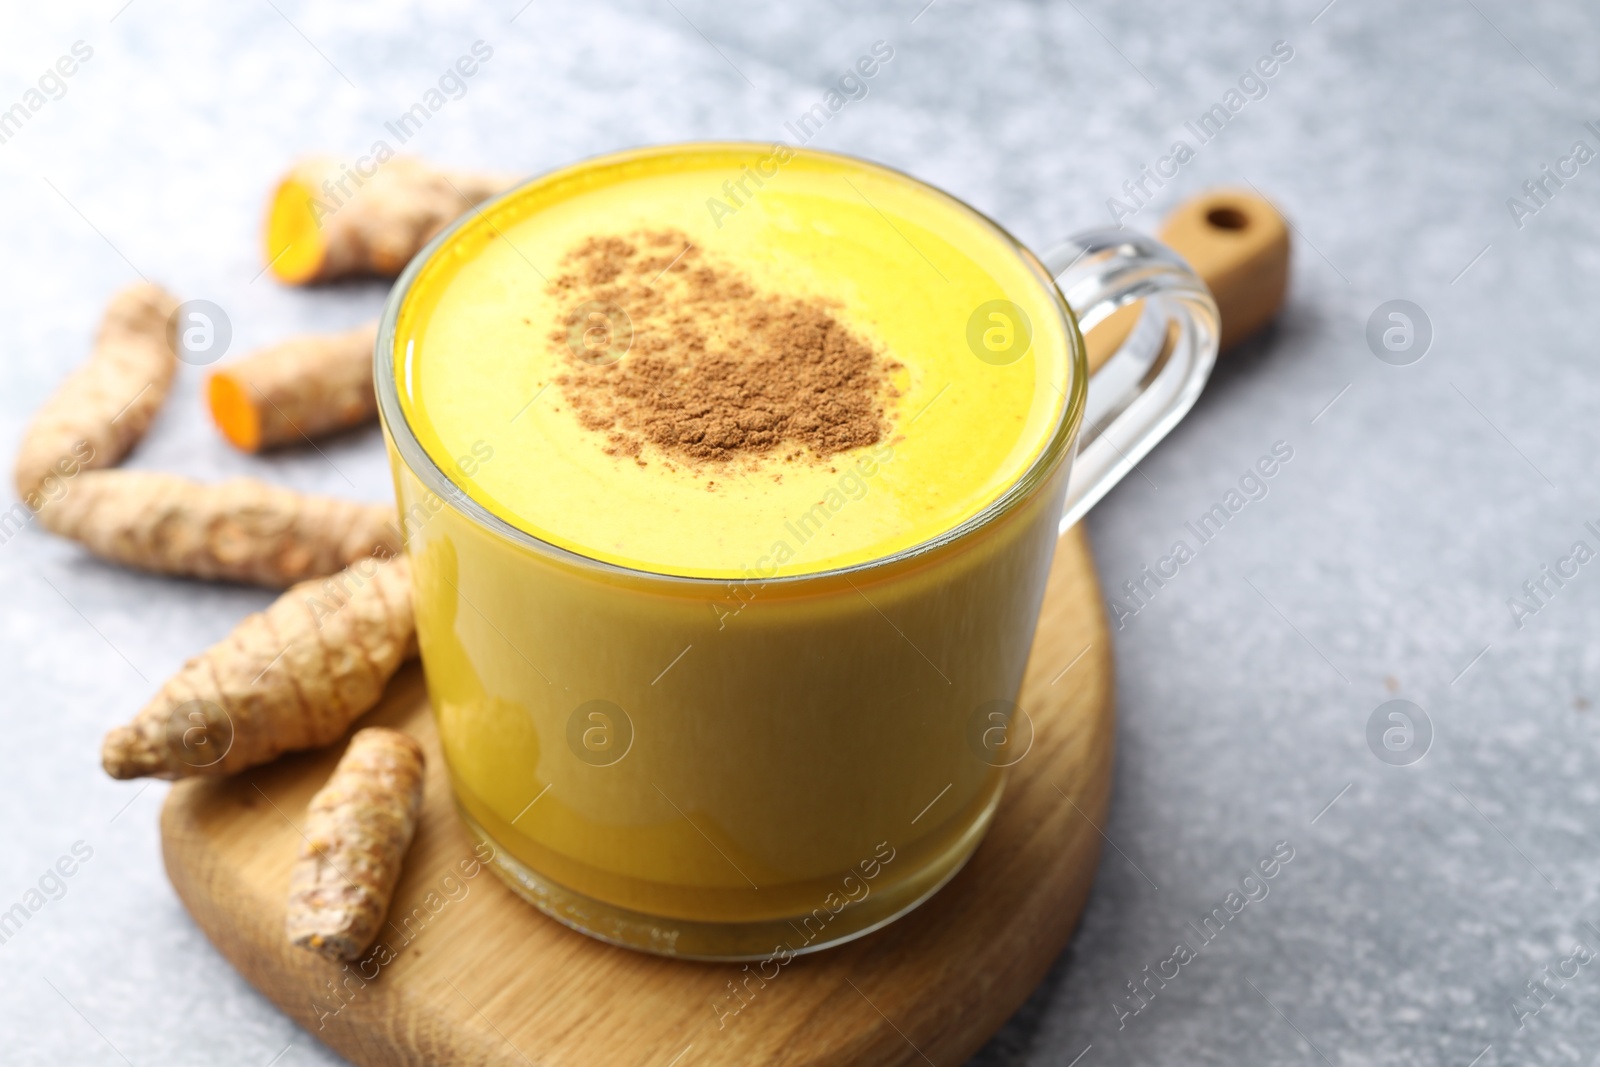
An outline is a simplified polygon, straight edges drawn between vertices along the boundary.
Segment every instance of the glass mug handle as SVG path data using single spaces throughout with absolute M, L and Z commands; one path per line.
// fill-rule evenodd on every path
M 1060 529 L 1064 533 L 1133 468 L 1190 409 L 1203 387 L 1217 358 L 1220 316 L 1209 288 L 1179 255 L 1153 238 L 1127 231 L 1097 230 L 1075 235 L 1042 258 L 1086 335 L 1124 305 L 1143 300 L 1142 314 L 1118 350 L 1091 373 L 1077 453 L 1070 477 Z

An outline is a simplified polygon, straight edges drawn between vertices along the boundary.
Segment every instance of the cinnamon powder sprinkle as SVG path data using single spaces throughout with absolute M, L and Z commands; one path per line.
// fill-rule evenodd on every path
M 548 288 L 562 309 L 607 306 L 607 313 L 588 315 L 587 325 L 568 317 L 555 324 L 548 338 L 562 354 L 566 370 L 554 379 L 581 425 L 607 436 L 606 452 L 645 463 L 650 450 L 692 467 L 776 453 L 784 460 L 817 459 L 880 442 L 890 431 L 884 407 L 897 393 L 889 377 L 900 367 L 842 324 L 822 299 L 760 292 L 742 272 L 705 254 L 680 231 L 661 230 L 588 238 L 568 253 Z M 623 349 L 629 322 L 633 341 L 619 360 L 608 363 L 606 353 Z

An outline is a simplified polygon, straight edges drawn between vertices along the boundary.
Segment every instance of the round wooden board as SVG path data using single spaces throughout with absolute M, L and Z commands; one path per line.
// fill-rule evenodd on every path
M 1079 527 L 1064 535 L 1058 547 L 1020 702 L 1034 722 L 1035 743 L 1013 771 L 992 829 L 965 869 L 921 908 L 865 939 L 792 961 L 769 982 L 746 981 L 743 1002 L 733 999 L 727 983 L 746 977 L 741 965 L 676 961 L 615 948 L 571 931 L 524 904 L 487 871 L 465 880 L 459 866 L 473 848 L 453 806 L 420 671 L 413 664 L 394 679 L 383 702 L 360 722 L 402 728 L 423 742 L 429 761 L 424 811 L 390 914 L 423 916 L 385 934 L 396 955 L 370 982 L 287 943 L 284 934 L 285 893 L 307 803 L 332 770 L 343 746 L 292 756 L 230 779 L 181 781 L 168 794 L 161 821 L 166 870 L 182 901 L 213 943 L 255 987 L 324 1042 L 358 1064 L 588 1065 L 625 1064 L 695 1067 L 722 1065 L 960 1065 L 998 1029 L 1040 981 L 1075 927 L 1094 879 L 1109 793 L 1114 729 L 1111 645 L 1087 541 Z

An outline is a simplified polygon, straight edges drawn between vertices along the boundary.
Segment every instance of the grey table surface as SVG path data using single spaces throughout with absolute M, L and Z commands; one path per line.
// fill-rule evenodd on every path
M 706 137 L 775 138 L 879 39 L 895 57 L 813 143 L 890 162 L 961 195 L 1037 247 L 1111 218 L 1110 198 L 1161 156 L 1279 40 L 1294 55 L 1127 225 L 1150 229 L 1178 198 L 1212 184 L 1249 182 L 1280 203 L 1296 229 L 1294 275 L 1287 308 L 1271 332 L 1224 359 L 1193 413 L 1087 520 L 1109 601 L 1281 441 L 1294 453 L 1273 479 L 1115 634 L 1121 728 L 1107 850 L 1082 925 L 1044 984 L 973 1063 L 1058 1065 L 1231 1063 L 1496 1065 L 1594 1063 L 1600 1044 L 1600 915 L 1599 564 L 1579 564 L 1574 543 L 1600 551 L 1593 292 L 1600 265 L 1600 164 L 1578 165 L 1574 142 L 1600 151 L 1600 8 L 1503 0 L 1080 3 L 714 4 L 698 0 L 317 5 L 296 0 L 210 5 L 173 0 L 105 0 L 92 5 L 14 5 L 0 19 L 0 109 L 10 108 L 79 40 L 93 53 L 0 147 L 1 460 L 8 466 L 27 416 L 86 351 L 106 296 L 141 274 L 228 310 L 236 353 L 295 332 L 351 325 L 376 313 L 383 285 L 291 292 L 258 275 L 257 224 L 270 179 L 308 149 L 357 156 L 479 39 L 494 55 L 405 147 L 440 161 L 533 172 L 621 146 Z M 156 817 L 166 786 L 109 781 L 97 767 L 98 740 L 187 658 L 270 598 L 260 591 L 156 579 L 102 564 L 30 526 L 0 544 L 6 739 L 0 746 L 0 910 L 45 881 L 53 896 L 0 949 L 0 1057 L 10 1063 L 312 1064 L 339 1059 L 246 986 L 188 919 L 161 870 Z M 306 489 L 383 500 L 388 474 L 375 431 L 260 460 L 221 448 L 200 410 L 201 370 L 189 366 L 133 464 L 211 478 L 248 473 Z M 1294 860 L 1135 1015 L 1126 983 L 1155 970 L 1278 841 Z M 1369 316 L 1390 299 L 1413 300 L 1431 325 L 1431 347 L 1407 366 L 1379 360 L 1365 338 Z M 1368 719 L 1391 698 L 1425 708 L 1432 747 L 1409 766 L 1382 762 L 1368 742 Z M 1550 565 L 1578 573 L 1533 602 L 1522 591 Z M 1570 174 L 1535 201 L 1522 188 L 1549 166 Z M 91 856 L 58 885 L 46 872 L 75 846 Z

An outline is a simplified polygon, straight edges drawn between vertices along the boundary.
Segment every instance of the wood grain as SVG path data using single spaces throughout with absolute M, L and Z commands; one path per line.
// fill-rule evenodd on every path
M 737 1015 L 714 1012 L 744 965 L 681 962 L 611 947 L 560 926 L 517 898 L 486 869 L 467 879 L 458 865 L 472 859 L 472 846 L 454 811 L 420 672 L 414 665 L 397 676 L 382 704 L 358 723 L 402 728 L 423 742 L 429 764 L 422 821 L 395 895 L 391 931 L 396 956 L 369 982 L 285 941 L 285 893 L 308 801 L 338 761 L 343 746 L 292 756 L 230 779 L 184 781 L 172 788 L 161 815 L 164 856 L 172 884 L 202 930 L 251 983 L 309 1031 L 357 1064 L 587 1065 L 634 1064 L 665 1067 L 961 1064 L 1010 1016 L 1042 978 L 1076 925 L 1094 879 L 1110 785 L 1114 726 L 1111 644 L 1086 538 L 1074 528 L 1058 548 L 1020 702 L 1034 723 L 1034 746 L 1013 770 L 994 825 L 965 870 L 914 913 L 859 941 L 791 962 L 763 985 L 753 980 Z

